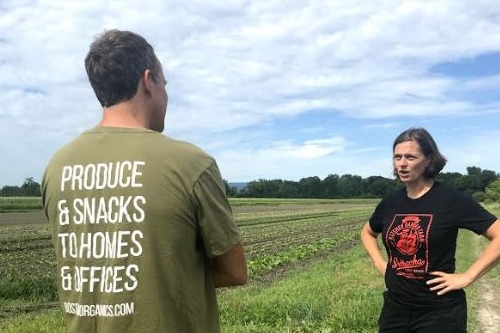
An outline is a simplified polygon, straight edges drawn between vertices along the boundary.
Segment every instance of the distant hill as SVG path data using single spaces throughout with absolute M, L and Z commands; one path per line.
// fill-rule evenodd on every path
M 229 187 L 236 187 L 238 190 L 239 191 L 246 187 L 247 183 L 248 182 L 228 182 Z

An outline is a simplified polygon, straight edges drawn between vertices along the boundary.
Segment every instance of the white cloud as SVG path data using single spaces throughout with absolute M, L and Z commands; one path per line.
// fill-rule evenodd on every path
M 170 100 L 167 116 L 167 134 L 177 137 L 195 139 L 221 157 L 229 174 L 246 179 L 283 172 L 283 166 L 295 166 L 312 174 L 326 172 L 328 163 L 353 172 L 386 172 L 382 167 L 367 166 L 342 149 L 352 143 L 354 134 L 342 133 L 343 141 L 339 143 L 320 130 L 304 130 L 309 136 L 298 137 L 291 133 L 273 137 L 270 142 L 281 140 L 281 145 L 271 146 L 260 140 L 254 143 L 242 140 L 243 149 L 252 159 L 247 159 L 227 136 L 239 130 L 280 131 L 279 126 L 266 128 L 269 124 L 314 114 L 310 111 L 330 112 L 339 125 L 345 119 L 355 119 L 368 130 L 386 130 L 403 125 L 409 117 L 452 117 L 473 116 L 482 111 L 498 121 L 500 100 L 494 98 L 478 101 L 471 97 L 486 90 L 498 92 L 499 74 L 493 72 L 491 77 L 459 79 L 431 73 L 430 69 L 438 63 L 469 58 L 488 52 L 500 52 L 500 8 L 494 0 L 470 1 L 324 1 L 231 0 L 143 1 L 71 1 L 45 0 L 41 1 L 1 1 L 0 7 L 0 129 L 2 154 L 10 154 L 0 164 L 0 173 L 10 175 L 0 180 L 0 184 L 18 182 L 11 165 L 31 165 L 16 151 L 31 150 L 31 159 L 46 161 L 54 151 L 74 135 L 98 121 L 100 109 L 86 78 L 83 61 L 92 38 L 105 28 L 129 29 L 144 35 L 155 48 L 167 75 Z M 366 127 L 366 119 L 385 124 Z M 38 161 L 30 171 L 34 174 L 40 174 Z M 263 165 L 249 168 L 256 159 Z M 315 129 L 324 124 L 310 124 L 308 128 Z
M 500 130 L 488 130 L 470 135 L 471 128 L 465 128 L 462 130 L 454 131 L 453 137 L 460 141 L 461 145 L 454 145 L 453 141 L 449 142 L 442 148 L 443 152 L 448 158 L 448 163 L 444 171 L 451 170 L 455 170 L 466 175 L 466 168 L 470 166 L 477 166 L 483 169 L 491 170 L 499 172 L 500 161 L 500 157 L 498 145 L 500 141 Z
M 345 139 L 341 137 L 331 137 L 333 138 L 324 139 L 310 140 L 298 145 L 291 142 L 277 142 L 274 147 L 259 152 L 259 153 L 281 159 L 283 158 L 302 159 L 313 159 L 321 157 L 340 151 L 344 150 Z

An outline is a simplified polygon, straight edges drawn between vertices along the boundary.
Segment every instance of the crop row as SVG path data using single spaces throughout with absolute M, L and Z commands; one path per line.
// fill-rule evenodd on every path
M 263 275 L 276 269 L 308 258 L 323 253 L 328 253 L 346 244 L 358 239 L 361 226 L 367 219 L 373 208 L 373 204 L 368 205 L 358 205 L 351 207 L 344 205 L 327 205 L 307 210 L 281 211 L 235 214 L 243 237 L 247 259 L 249 275 Z
M 0 212 L 7 211 L 19 211 L 38 210 L 42 208 L 41 199 L 40 197 L 0 197 Z
M 262 212 L 240 213 L 234 215 L 240 226 L 249 226 L 273 223 L 291 222 L 315 218 L 328 217 L 334 219 L 343 219 L 349 216 L 354 216 L 365 215 L 367 211 L 367 207 L 358 207 L 350 210 L 342 209 L 320 209 L 309 211 L 284 211 Z
M 351 226 L 352 227 L 345 227 L 326 229 L 318 229 L 307 232 L 299 233 L 293 233 L 285 234 L 282 236 L 269 241 L 247 245 L 246 250 L 247 256 L 251 259 L 255 257 L 274 253 L 284 251 L 291 247 L 307 244 L 314 244 L 322 240 L 339 237 L 354 230 L 359 234 L 359 228 Z
M 367 209 L 357 209 L 350 211 L 335 209 L 305 211 L 273 211 L 262 213 L 235 214 L 241 231 L 246 251 L 250 275 L 265 274 L 280 266 L 295 262 L 325 251 L 330 251 L 340 244 L 358 237 L 360 222 L 367 218 Z M 34 224 L 32 225 L 16 225 L 0 227 L 0 313 L 3 301 L 42 302 L 56 301 L 56 262 L 49 227 L 45 224 Z
M 298 219 L 296 215 L 294 220 L 290 220 L 286 215 L 280 219 L 276 217 L 272 222 L 248 225 L 243 224 L 240 228 L 247 246 L 257 243 L 268 242 L 272 242 L 286 235 L 297 235 L 306 234 L 310 232 L 323 231 L 326 233 L 333 231 L 333 229 L 360 221 L 364 220 L 368 215 L 368 211 L 365 210 L 357 212 L 352 212 L 348 214 L 335 212 L 305 215 Z
M 306 242 L 298 244 L 293 244 L 274 252 L 266 252 L 257 256 L 251 256 L 248 260 L 248 270 L 250 276 L 259 275 L 271 271 L 275 268 L 302 260 L 322 252 L 335 250 L 334 249 L 338 246 L 344 243 L 347 243 L 358 237 L 359 233 L 357 230 L 351 231 L 353 230 L 333 236 L 322 238 L 313 242 Z

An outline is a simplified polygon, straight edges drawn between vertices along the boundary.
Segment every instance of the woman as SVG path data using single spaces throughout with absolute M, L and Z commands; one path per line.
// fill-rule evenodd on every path
M 488 212 L 474 200 L 451 187 L 435 181 L 435 177 L 444 167 L 446 160 L 439 151 L 434 140 L 424 128 L 411 128 L 400 134 L 395 140 L 393 146 L 393 159 L 394 175 L 406 186 L 380 202 L 369 221 L 362 229 L 361 240 L 373 263 L 384 277 L 387 289 L 384 293 L 384 302 L 379 321 L 379 332 L 410 333 L 455 333 L 466 332 L 467 320 L 467 311 L 465 293 L 463 289 L 475 281 L 493 267 L 500 258 L 500 220 Z M 457 233 L 461 227 L 483 235 L 491 241 L 485 250 L 465 273 L 455 273 L 455 256 Z M 382 233 L 382 239 L 387 252 L 387 262 L 379 249 L 377 237 Z

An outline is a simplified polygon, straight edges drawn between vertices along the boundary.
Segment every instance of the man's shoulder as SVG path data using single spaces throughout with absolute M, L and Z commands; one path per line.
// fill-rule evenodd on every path
M 189 152 L 201 154 L 206 154 L 208 155 L 203 149 L 195 144 L 192 143 L 187 141 L 175 139 L 164 135 L 161 135 L 162 139 L 165 143 L 173 146 L 178 149 L 182 149 L 185 150 Z
M 200 147 L 192 143 L 186 141 L 175 139 L 161 133 L 150 130 L 134 129 L 122 128 L 124 129 L 112 128 L 95 128 L 86 130 L 58 149 L 54 155 L 54 157 L 73 153 L 72 151 L 81 149 L 84 146 L 98 144 L 102 147 L 106 140 L 102 137 L 96 136 L 95 137 L 98 142 L 94 141 L 94 134 L 119 135 L 119 140 L 120 148 L 126 149 L 132 146 L 136 147 L 145 144 L 142 151 L 146 153 L 149 151 L 154 152 L 157 150 L 173 152 L 178 152 L 186 156 L 193 155 L 197 155 L 201 157 L 211 158 L 211 156 Z
M 201 148 L 194 144 L 189 142 L 175 139 L 157 132 L 147 130 L 143 131 L 123 129 L 123 131 L 116 129 L 99 129 L 85 131 L 67 143 L 56 151 L 48 163 L 46 171 L 53 168 L 58 169 L 63 165 L 70 163 L 79 163 L 109 159 L 115 159 L 119 156 L 133 156 L 136 158 L 143 158 L 159 164 L 168 163 L 172 166 L 179 166 L 180 168 L 199 169 L 203 169 L 215 164 L 215 159 Z M 113 133 L 109 137 L 106 135 Z
M 51 159 L 51 162 L 56 161 L 59 159 L 72 151 L 74 147 L 78 145 L 83 135 L 83 133 L 82 133 L 77 136 L 63 145 L 58 148 L 57 149 L 54 153 Z
M 167 151 L 165 152 L 171 156 L 183 159 L 190 159 L 195 158 L 200 159 L 213 160 L 213 157 L 203 149 L 195 144 L 186 141 L 174 139 L 167 136 L 161 135 L 164 146 L 162 147 Z

